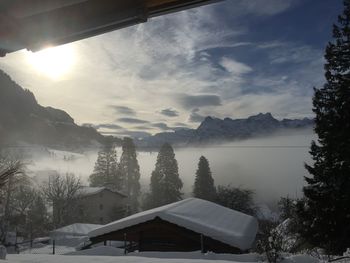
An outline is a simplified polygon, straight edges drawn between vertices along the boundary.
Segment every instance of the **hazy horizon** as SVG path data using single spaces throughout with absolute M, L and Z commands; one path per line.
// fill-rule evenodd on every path
M 256 201 L 262 203 L 274 203 L 280 196 L 300 197 L 304 181 L 303 177 L 308 175 L 303 163 L 311 161 L 308 153 L 311 140 L 317 138 L 310 128 L 301 130 L 279 133 L 269 136 L 200 147 L 190 147 L 174 148 L 178 163 L 180 176 L 184 183 L 183 192 L 185 197 L 190 195 L 198 162 L 200 156 L 204 155 L 209 161 L 213 177 L 216 185 L 229 185 L 252 189 L 255 193 Z M 39 182 L 48 177 L 48 171 L 55 170 L 62 174 L 69 172 L 81 177 L 84 184 L 88 186 L 88 177 L 92 172 L 97 156 L 98 149 L 95 151 L 80 155 L 67 152 L 55 151 L 55 155 L 32 158 L 33 162 L 27 166 L 32 176 L 39 175 Z M 156 163 L 157 152 L 144 152 L 138 152 L 138 159 L 140 167 L 142 191 L 146 192 L 148 188 L 150 177 Z M 65 161 L 63 156 L 67 157 L 71 155 L 76 156 L 74 161 Z M 122 150 L 118 147 L 117 151 L 119 159 Z

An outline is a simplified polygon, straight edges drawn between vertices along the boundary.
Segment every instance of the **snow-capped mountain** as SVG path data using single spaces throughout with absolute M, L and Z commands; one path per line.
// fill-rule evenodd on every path
M 229 118 L 221 119 L 208 116 L 199 126 L 197 129 L 182 129 L 172 132 L 159 133 L 152 136 L 150 136 L 138 141 L 138 145 L 141 147 L 157 147 L 166 142 L 176 145 L 182 145 L 199 144 L 220 141 L 243 139 L 259 136 L 269 135 L 280 130 L 286 129 L 290 130 L 310 127 L 311 128 L 314 122 L 312 119 L 305 118 L 303 119 L 288 119 L 278 120 L 273 117 L 271 113 L 259 113 L 259 114 L 242 119 L 233 119 Z

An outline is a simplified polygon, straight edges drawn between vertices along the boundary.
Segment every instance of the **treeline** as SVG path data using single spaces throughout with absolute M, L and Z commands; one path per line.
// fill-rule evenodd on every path
M 99 152 L 93 173 L 89 176 L 90 186 L 103 186 L 120 191 L 128 196 L 128 212 L 130 214 L 176 202 L 183 199 L 184 193 L 182 192 L 183 184 L 179 174 L 178 165 L 174 150 L 170 144 L 166 143 L 162 145 L 159 151 L 154 169 L 151 175 L 148 192 L 141 194 L 140 187 L 140 170 L 137 158 L 136 148 L 131 138 L 124 138 L 122 146 L 122 152 L 119 163 L 117 156 L 115 146 L 111 143 L 106 144 Z M 201 156 L 198 163 L 198 168 L 194 176 L 194 182 L 192 196 L 217 203 L 224 206 L 255 216 L 256 210 L 253 199 L 254 192 L 249 189 L 243 189 L 231 186 L 215 186 L 214 181 L 208 160 L 203 156 Z

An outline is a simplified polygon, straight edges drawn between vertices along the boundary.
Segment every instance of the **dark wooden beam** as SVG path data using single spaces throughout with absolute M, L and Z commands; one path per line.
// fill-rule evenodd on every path
M 35 51 L 50 46 L 60 45 L 87 38 L 136 24 L 146 22 L 148 18 L 163 15 L 171 12 L 175 12 L 202 5 L 219 1 L 221 0 L 130 0 L 126 1 L 122 0 L 4 0 L 0 2 L 0 56 L 4 56 L 7 53 L 16 51 L 24 48 Z

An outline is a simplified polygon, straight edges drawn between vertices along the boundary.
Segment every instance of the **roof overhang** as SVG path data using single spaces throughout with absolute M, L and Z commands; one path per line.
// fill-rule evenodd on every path
M 8 53 L 23 49 L 36 51 L 46 47 L 69 43 L 136 24 L 145 22 L 150 18 L 207 4 L 220 1 L 221 0 L 113 0 L 0 0 L 0 56 L 4 56 Z

